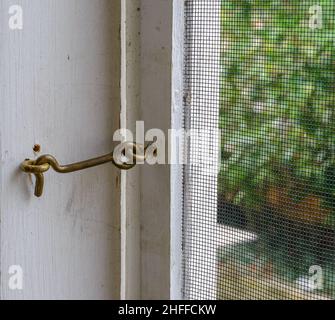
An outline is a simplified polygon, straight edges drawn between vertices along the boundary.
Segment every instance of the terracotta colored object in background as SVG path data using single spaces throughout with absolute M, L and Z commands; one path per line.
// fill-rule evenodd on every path
M 290 194 L 290 192 L 288 189 L 276 187 L 270 187 L 267 193 L 267 201 L 270 206 L 275 209 L 276 212 L 281 214 L 288 218 L 293 220 L 311 224 L 316 224 L 323 223 L 327 217 L 330 213 L 330 211 L 322 206 L 322 199 L 316 195 L 310 194 L 298 201 L 294 200 Z

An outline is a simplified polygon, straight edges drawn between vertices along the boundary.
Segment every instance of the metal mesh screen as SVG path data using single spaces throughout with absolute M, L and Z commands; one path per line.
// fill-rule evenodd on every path
M 186 128 L 191 132 L 188 147 L 188 162 L 185 169 L 183 246 L 184 252 L 184 296 L 191 299 L 221 299 L 226 300 L 259 299 L 333 299 L 335 295 L 335 82 L 335 2 L 331 0 L 310 1 L 300 0 L 186 0 L 185 5 L 185 108 Z

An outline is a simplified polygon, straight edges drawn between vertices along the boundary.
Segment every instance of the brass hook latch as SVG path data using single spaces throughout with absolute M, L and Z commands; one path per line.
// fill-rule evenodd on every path
M 50 155 L 44 155 L 35 160 L 28 159 L 23 162 L 20 167 L 23 172 L 30 174 L 34 174 L 36 178 L 35 193 L 35 197 L 41 197 L 43 193 L 44 183 L 44 173 L 48 171 L 50 167 L 59 173 L 69 173 L 79 171 L 111 162 L 118 168 L 122 170 L 128 170 L 133 168 L 138 162 L 145 162 L 148 148 L 153 147 L 153 154 L 158 149 L 154 146 L 154 142 L 149 144 L 145 147 L 142 145 L 130 142 L 126 142 L 118 146 L 119 153 L 123 159 L 115 159 L 114 152 L 103 156 L 80 162 L 67 165 L 60 165 L 56 159 L 56 158 Z

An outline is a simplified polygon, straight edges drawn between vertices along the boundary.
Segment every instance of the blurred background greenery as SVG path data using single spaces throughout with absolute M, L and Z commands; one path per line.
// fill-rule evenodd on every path
M 287 278 L 295 279 L 308 271 L 309 266 L 314 263 L 324 264 L 328 278 L 325 293 L 335 296 L 334 258 L 335 228 L 335 0 L 222 0 L 222 85 L 220 117 L 220 126 L 222 134 L 222 165 L 219 177 L 219 221 L 229 224 L 229 217 L 224 219 L 229 205 L 235 205 L 244 217 L 246 227 L 260 235 L 260 244 L 236 249 L 235 254 L 237 258 L 248 254 L 270 260 L 277 272 L 285 274 Z M 311 15 L 310 8 L 318 4 L 322 9 L 321 28 L 310 28 Z M 319 250 L 324 252 L 324 257 L 320 259 Z

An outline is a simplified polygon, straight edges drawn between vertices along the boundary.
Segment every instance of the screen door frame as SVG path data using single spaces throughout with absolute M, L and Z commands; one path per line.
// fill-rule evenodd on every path
M 122 173 L 121 221 L 122 247 L 122 255 L 121 298 L 126 299 L 215 299 L 216 295 L 215 266 L 210 271 L 211 275 L 207 283 L 211 288 L 210 293 L 198 294 L 192 297 L 184 294 L 184 272 L 188 272 L 183 260 L 183 226 L 184 204 L 183 198 L 184 186 L 183 178 L 185 167 L 181 164 L 153 166 L 141 166 L 130 172 Z M 185 46 L 185 5 L 191 1 L 179 0 L 136 0 L 122 2 L 121 40 L 122 44 L 122 69 L 121 90 L 122 94 L 121 127 L 135 130 L 137 120 L 144 120 L 146 129 L 161 128 L 167 135 L 170 129 L 180 130 L 184 128 L 184 109 L 188 94 L 185 89 L 185 56 L 187 52 Z M 169 139 L 169 160 L 176 159 L 184 146 L 176 139 Z M 217 49 L 212 41 L 206 41 L 208 53 L 213 52 L 213 63 L 220 67 Z M 204 27 L 208 30 L 214 22 L 216 29 L 220 23 L 220 17 L 211 21 L 205 11 L 203 18 Z M 216 226 L 216 213 L 208 232 L 208 237 Z M 216 105 L 213 111 L 219 113 L 219 94 Z M 214 5 L 219 5 L 221 0 L 211 0 Z M 216 254 L 214 250 L 210 250 L 212 257 Z M 204 272 L 204 268 L 199 268 L 199 272 Z M 212 182 L 216 184 L 216 176 Z

